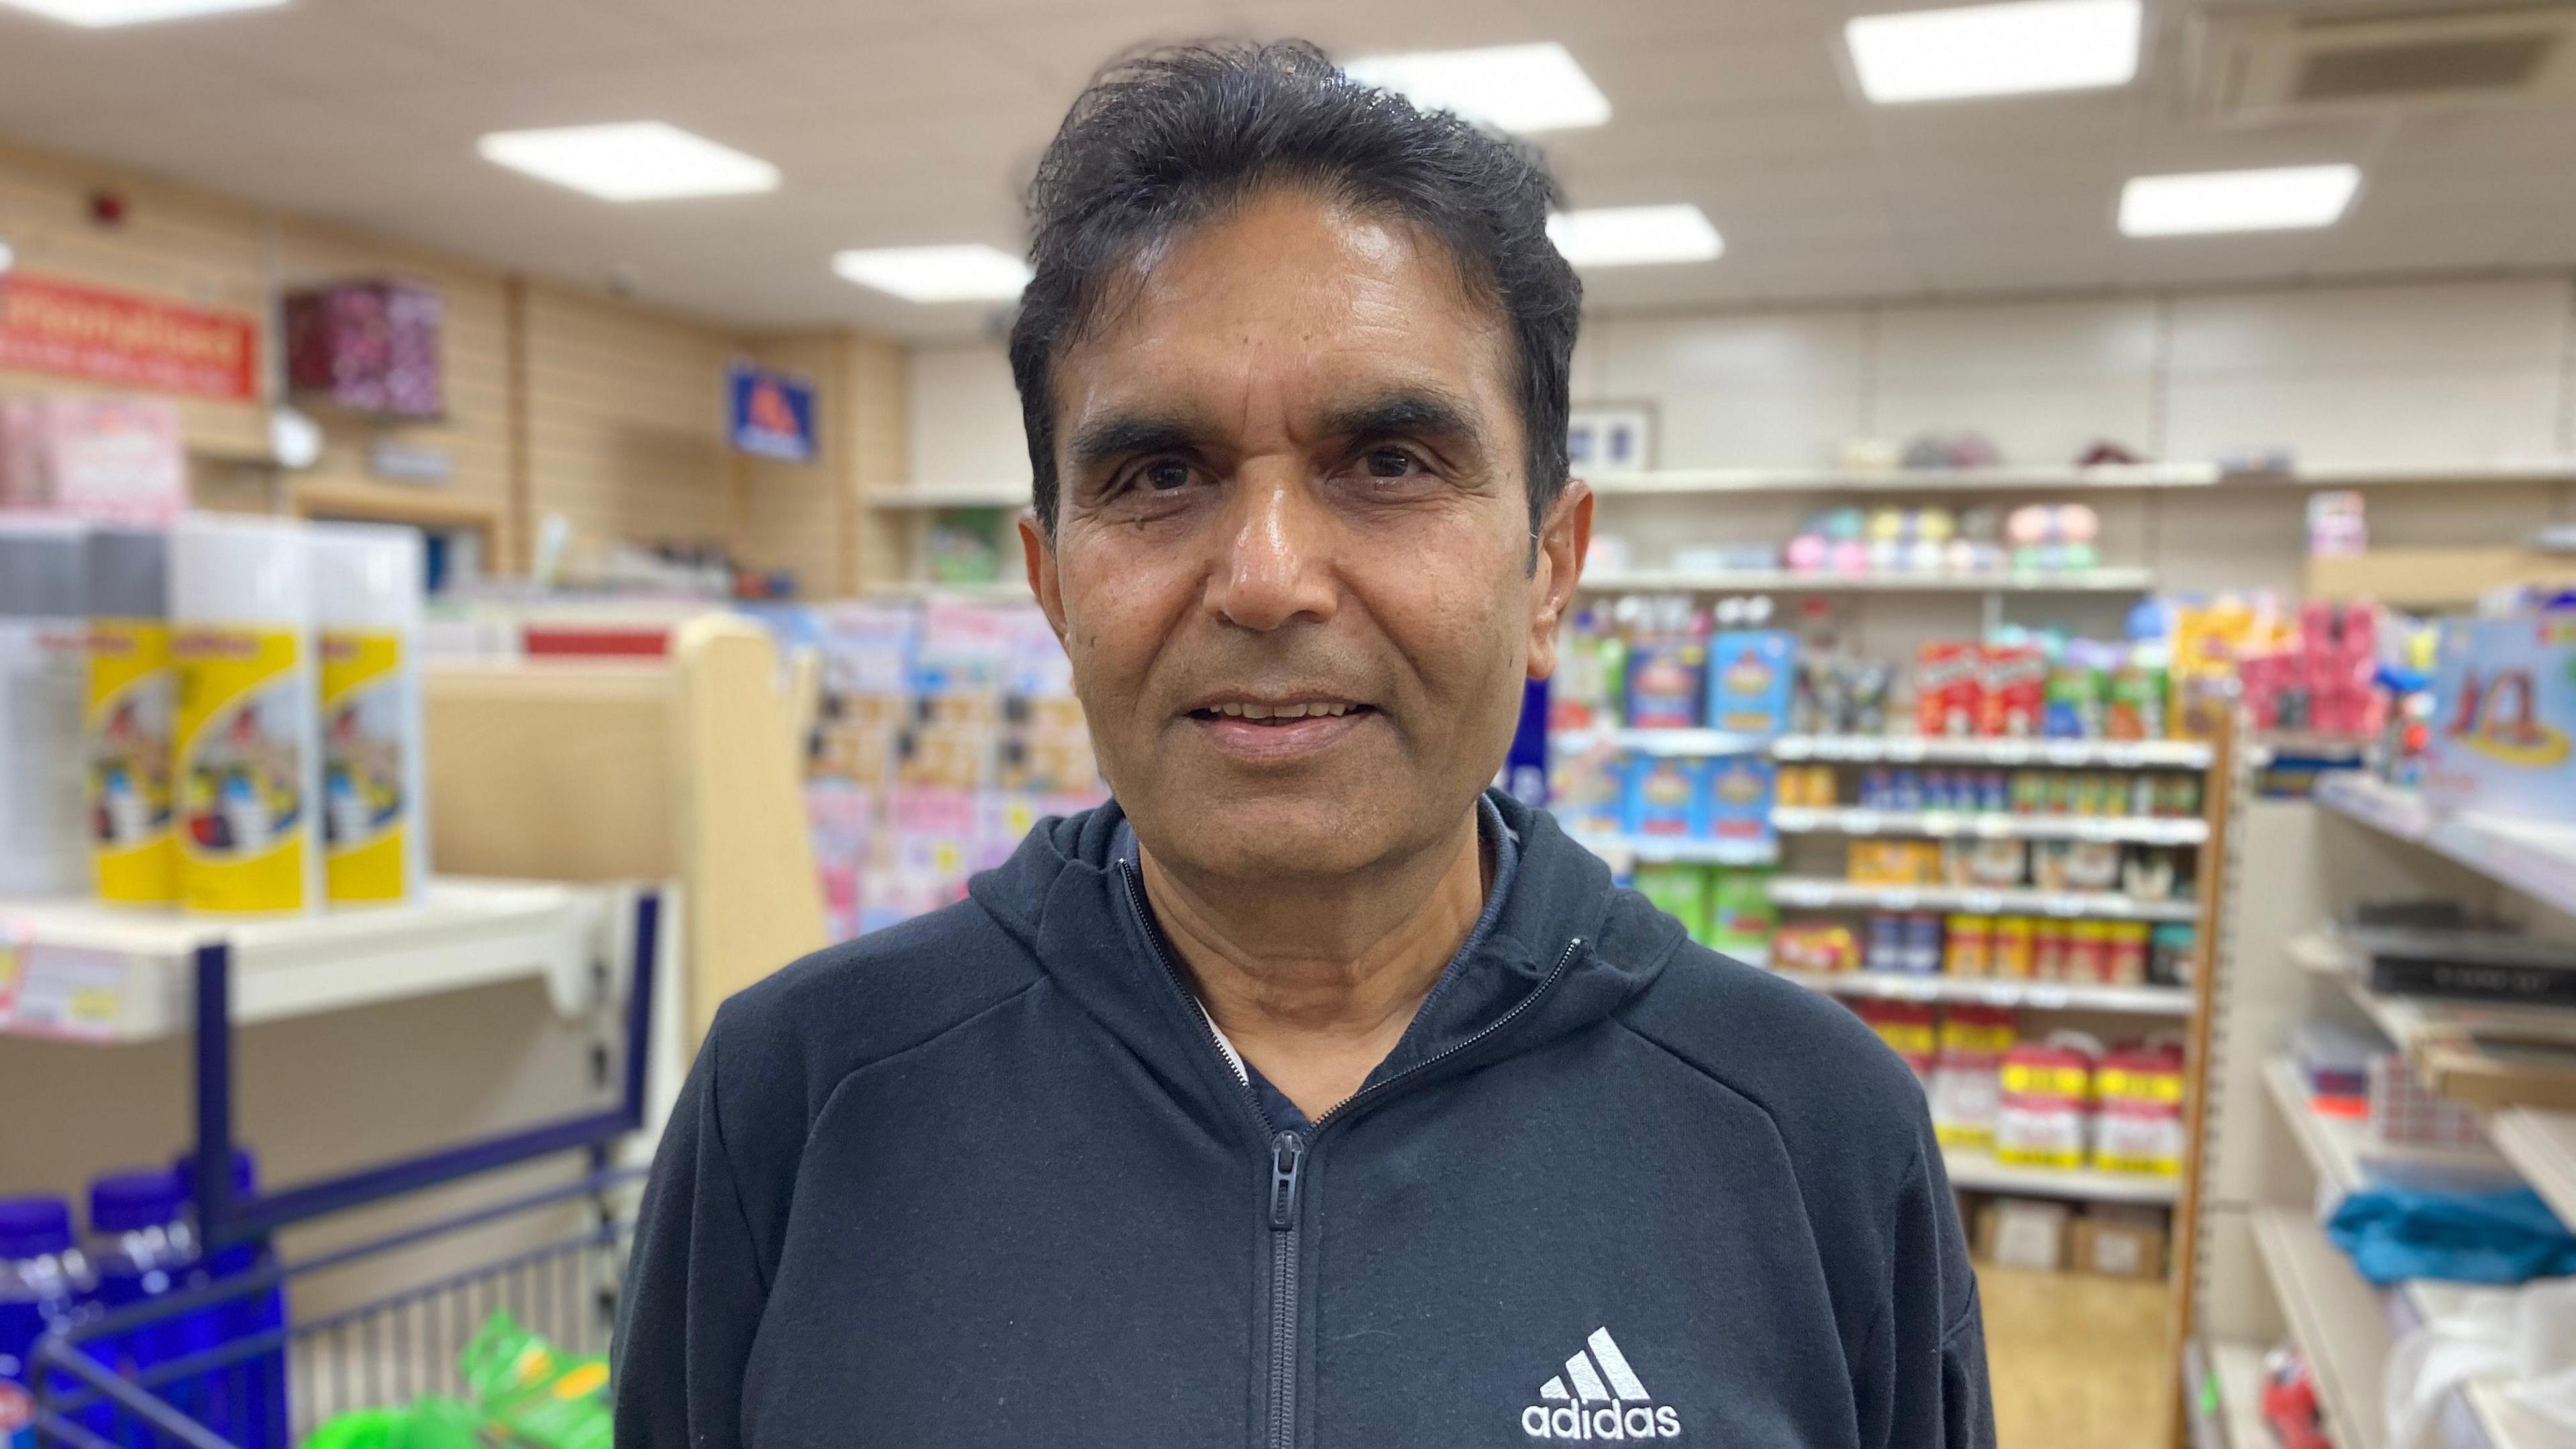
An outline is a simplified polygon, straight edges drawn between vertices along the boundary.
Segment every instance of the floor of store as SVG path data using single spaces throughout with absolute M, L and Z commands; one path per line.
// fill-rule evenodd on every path
M 2163 1282 L 1984 1265 L 1978 1269 L 1999 1444 L 2011 1449 L 2156 1449 L 2166 1443 L 2174 1389 L 2163 1369 L 2168 1304 Z

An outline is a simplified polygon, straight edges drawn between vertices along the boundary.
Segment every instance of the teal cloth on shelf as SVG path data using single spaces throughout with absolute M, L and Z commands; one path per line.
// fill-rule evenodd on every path
M 2515 1284 L 2535 1278 L 2576 1274 L 2576 1238 L 2529 1187 L 2487 1192 L 2444 1192 L 2375 1187 L 2353 1192 L 2341 1202 L 2327 1225 L 2329 1237 L 2349 1255 L 2366 1280 L 2383 1286 L 2416 1277 L 2485 1284 Z

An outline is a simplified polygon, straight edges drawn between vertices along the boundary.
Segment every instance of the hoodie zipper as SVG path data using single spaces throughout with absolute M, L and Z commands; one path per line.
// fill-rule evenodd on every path
M 1304 1169 L 1315 1142 L 1331 1122 L 1344 1118 L 1350 1109 L 1379 1096 L 1484 1043 L 1523 1016 L 1551 991 L 1566 972 L 1584 942 L 1580 936 L 1571 939 L 1555 966 L 1539 985 L 1497 1019 L 1459 1042 L 1333 1106 L 1313 1122 L 1310 1138 L 1291 1131 L 1271 1132 L 1272 1125 L 1248 1079 L 1248 1069 L 1236 1068 L 1204 1006 L 1198 1010 L 1208 1048 L 1224 1062 L 1254 1118 L 1271 1137 L 1271 1170 L 1265 1192 L 1266 1219 L 1271 1232 L 1271 1324 L 1266 1442 L 1270 1449 L 1295 1449 L 1298 1321 L 1301 1258 L 1299 1247 Z M 1185 1003 L 1199 1000 L 1169 956 L 1142 896 L 1137 872 L 1123 859 L 1119 868 L 1131 906 L 1151 952 Z

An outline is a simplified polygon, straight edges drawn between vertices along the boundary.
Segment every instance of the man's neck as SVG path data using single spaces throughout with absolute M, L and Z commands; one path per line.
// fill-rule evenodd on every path
M 1473 810 L 1450 842 L 1403 863 L 1323 888 L 1197 880 L 1166 870 L 1139 844 L 1144 886 L 1162 932 L 1180 957 L 1207 1012 L 1243 1056 L 1308 1116 L 1315 1119 L 1351 1095 L 1400 1040 L 1421 1004 L 1474 927 L 1484 907 L 1487 867 Z

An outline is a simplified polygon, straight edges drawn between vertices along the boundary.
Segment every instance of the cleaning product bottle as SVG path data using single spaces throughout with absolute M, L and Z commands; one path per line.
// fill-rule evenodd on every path
M 197 1240 L 206 1246 L 189 1278 L 191 1290 L 232 1283 L 234 1290 L 191 1318 L 189 1353 L 203 1352 L 263 1335 L 282 1335 L 287 1320 L 283 1291 L 273 1279 L 262 1287 L 238 1281 L 274 1270 L 272 1245 L 263 1237 L 216 1246 L 200 1231 Z M 248 1449 L 283 1449 L 287 1442 L 286 1352 L 282 1338 L 276 1344 L 201 1376 L 195 1389 L 202 1424 L 229 1443 Z M 256 1161 L 247 1149 L 235 1148 L 231 1161 L 230 1193 L 234 1201 L 247 1200 L 256 1191 Z M 196 1165 L 193 1155 L 183 1155 L 173 1165 L 184 1210 L 195 1227 Z
M 86 1252 L 97 1279 L 94 1299 L 103 1313 L 114 1314 L 182 1290 L 197 1265 L 198 1253 L 193 1231 L 182 1215 L 176 1175 L 167 1169 L 134 1169 L 107 1174 L 92 1182 L 89 1195 L 90 1234 Z M 183 1356 L 192 1349 L 185 1320 L 151 1323 L 97 1339 L 88 1346 L 91 1355 L 126 1378 L 138 1378 L 157 1365 Z M 125 1445 L 155 1445 L 162 1441 L 111 1405 L 101 1405 L 84 1416 L 84 1422 L 100 1437 Z M 188 1383 L 151 1386 L 149 1390 L 185 1414 L 197 1411 Z
M 174 786 L 179 802 L 180 881 L 185 906 L 194 911 L 232 914 L 305 912 L 322 901 L 320 837 L 316 825 L 320 759 L 308 547 L 300 529 L 272 522 L 189 515 L 173 528 L 169 561 L 169 597 L 174 626 L 172 655 L 178 678 Z
M 0 896 L 70 895 L 85 889 L 88 873 L 79 754 L 86 661 L 84 554 L 80 524 L 48 517 L 0 517 Z
M 68 1205 L 58 1197 L 36 1196 L 0 1200 L 0 1444 L 9 1449 L 34 1449 L 32 1346 L 47 1333 L 69 1325 L 82 1301 L 95 1284 L 85 1259 L 74 1246 Z
M 85 555 L 89 624 L 89 664 L 84 749 L 88 823 L 98 898 L 122 905 L 169 905 L 180 896 L 171 776 L 176 680 L 171 666 L 167 592 L 168 538 L 160 529 L 101 526 L 87 534 Z
M 415 529 L 345 524 L 316 524 L 309 531 L 319 665 L 323 783 L 319 821 L 324 845 L 325 898 L 334 906 L 398 903 L 417 898 L 426 872 L 419 640 L 422 604 L 421 536 Z

